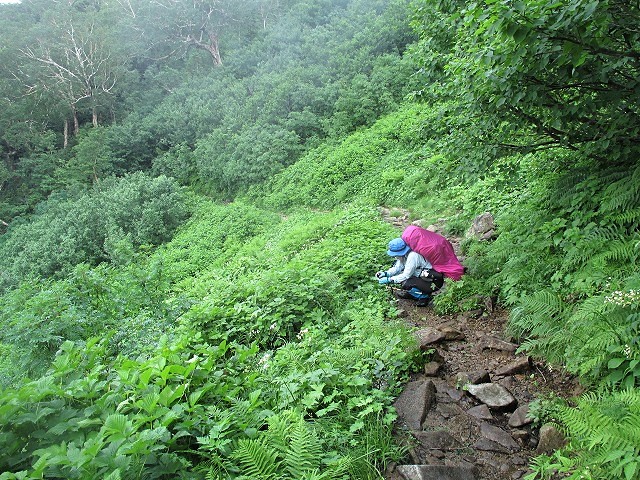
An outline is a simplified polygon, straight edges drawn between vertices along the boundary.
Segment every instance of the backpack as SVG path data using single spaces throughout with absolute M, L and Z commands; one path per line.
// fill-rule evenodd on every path
M 410 248 L 423 256 L 428 261 L 432 264 L 432 268 L 455 281 L 460 280 L 464 272 L 464 268 L 458 259 L 450 242 L 443 236 L 415 225 L 410 225 L 404 231 L 401 236 L 404 241 Z

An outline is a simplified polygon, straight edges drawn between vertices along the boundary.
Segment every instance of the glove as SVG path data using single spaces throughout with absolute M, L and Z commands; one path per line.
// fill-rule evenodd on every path
M 391 278 L 385 277 L 379 279 L 379 284 L 381 285 L 385 285 L 391 283 L 392 283 L 390 279 Z
M 376 273 L 375 276 L 380 279 L 381 278 L 386 277 L 388 276 L 387 272 L 383 271 L 380 271 Z

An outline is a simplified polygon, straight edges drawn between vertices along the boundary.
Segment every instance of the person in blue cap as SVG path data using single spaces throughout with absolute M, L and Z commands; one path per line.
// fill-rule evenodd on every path
M 396 291 L 396 295 L 401 298 L 412 298 L 417 299 L 416 306 L 427 306 L 432 298 L 431 294 L 441 288 L 444 282 L 443 276 L 432 269 L 432 265 L 420 254 L 411 250 L 401 237 L 389 241 L 387 254 L 396 261 L 388 271 L 380 271 L 376 273 L 379 283 L 383 285 L 392 284 L 398 284 L 403 289 Z

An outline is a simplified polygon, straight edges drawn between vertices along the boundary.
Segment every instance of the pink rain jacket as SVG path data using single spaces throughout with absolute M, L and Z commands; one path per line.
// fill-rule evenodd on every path
M 420 254 L 431 263 L 434 269 L 448 277 L 456 281 L 460 279 L 464 272 L 464 268 L 461 264 L 456 256 L 452 245 L 446 238 L 436 233 L 414 225 L 410 225 L 404 231 L 401 236 L 405 243 L 414 251 Z

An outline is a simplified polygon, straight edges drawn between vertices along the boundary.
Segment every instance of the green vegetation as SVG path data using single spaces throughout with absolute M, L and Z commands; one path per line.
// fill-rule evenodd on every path
M 498 238 L 488 243 L 468 238 L 462 243 L 468 274 L 436 298 L 435 311 L 448 315 L 475 307 L 478 296 L 492 295 L 512 311 L 509 327 L 524 351 L 578 375 L 589 391 L 579 399 L 542 398 L 531 408 L 539 421 L 554 421 L 571 438 L 564 450 L 535 459 L 530 479 L 553 477 L 632 480 L 639 472 L 640 397 L 640 233 L 640 127 L 638 6 L 619 1 L 495 2 L 368 0 L 151 2 L 32 2 L 0 6 L 0 230 L 0 479 L 71 478 L 284 478 L 380 478 L 385 466 L 406 454 L 392 442 L 393 400 L 421 357 L 387 294 L 371 278 L 387 261 L 383 246 L 399 232 L 381 220 L 377 207 L 404 209 L 431 223 L 445 217 L 447 234 L 463 236 L 473 217 L 487 210 L 496 216 Z

